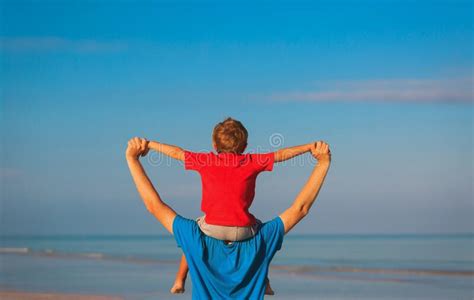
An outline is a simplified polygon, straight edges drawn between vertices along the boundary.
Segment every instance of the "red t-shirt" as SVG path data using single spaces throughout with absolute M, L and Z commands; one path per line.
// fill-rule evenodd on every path
M 240 155 L 232 153 L 198 153 L 185 151 L 185 170 L 195 170 L 200 173 L 202 182 L 202 198 L 201 209 L 205 214 L 206 223 L 215 225 L 234 226 L 250 226 L 255 224 L 255 217 L 248 210 L 254 198 L 255 192 L 256 176 L 263 171 L 272 171 L 274 162 L 274 153 L 258 154 L 244 154 Z

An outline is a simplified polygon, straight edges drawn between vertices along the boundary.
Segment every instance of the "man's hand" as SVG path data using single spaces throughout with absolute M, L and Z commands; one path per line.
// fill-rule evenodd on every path
M 320 163 L 323 162 L 331 162 L 331 152 L 329 148 L 329 145 L 323 141 L 318 141 L 313 144 L 313 145 L 311 149 L 311 152 L 314 158 L 315 157 Z
M 148 150 L 148 142 L 145 138 L 134 137 L 128 141 L 128 146 L 126 152 L 126 158 L 129 159 L 138 159 L 139 156 L 144 156 L 147 154 Z

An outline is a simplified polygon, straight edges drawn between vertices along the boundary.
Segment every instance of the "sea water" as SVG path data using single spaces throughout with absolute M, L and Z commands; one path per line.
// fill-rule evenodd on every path
M 269 276 L 276 294 L 275 299 L 474 299 L 474 234 L 461 235 L 348 235 L 286 236 L 282 247 L 273 260 Z M 129 299 L 190 299 L 192 286 L 188 279 L 186 295 L 172 296 L 168 292 L 173 282 L 181 254 L 173 238 L 168 236 L 11 236 L 1 238 L 0 251 L 0 289 L 45 292 L 62 292 L 117 295 Z

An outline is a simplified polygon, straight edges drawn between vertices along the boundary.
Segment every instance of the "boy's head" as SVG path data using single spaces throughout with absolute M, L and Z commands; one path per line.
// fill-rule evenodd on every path
M 248 132 L 241 122 L 238 121 L 229 117 L 223 121 L 217 124 L 214 128 L 212 137 L 213 139 L 213 145 L 215 149 L 218 153 L 225 152 L 229 152 L 239 154 L 243 153 L 247 145 Z

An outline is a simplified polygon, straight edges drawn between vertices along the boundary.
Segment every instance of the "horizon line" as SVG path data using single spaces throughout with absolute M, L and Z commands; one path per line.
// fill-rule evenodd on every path
M 391 237 L 395 237 L 424 236 L 474 236 L 474 232 L 464 232 L 442 233 L 435 233 L 430 233 L 307 233 L 309 234 L 301 233 L 297 233 L 288 235 L 291 237 L 341 237 L 374 237 L 378 236 Z M 72 234 L 0 234 L 0 239 L 7 238 L 58 238 L 62 237 L 67 238 L 116 238 L 120 237 L 143 238 L 147 238 L 154 237 L 152 238 L 165 237 L 172 237 L 172 234 L 143 234 L 139 233 L 131 234 L 77 234 Z

